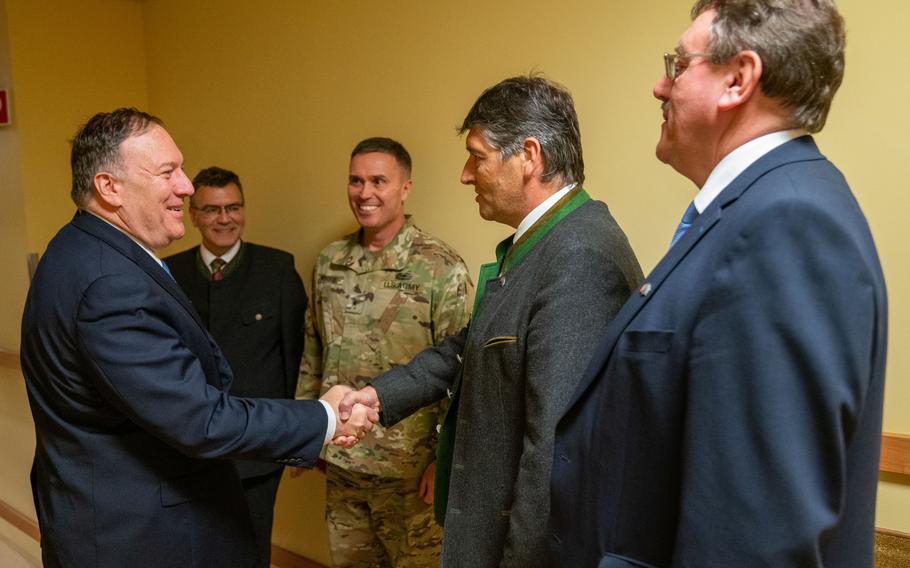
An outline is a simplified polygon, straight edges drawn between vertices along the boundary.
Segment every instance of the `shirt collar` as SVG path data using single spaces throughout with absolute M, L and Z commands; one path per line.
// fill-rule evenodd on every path
M 237 254 L 241 245 L 241 241 L 239 238 L 230 249 L 220 256 L 217 256 L 206 248 L 204 244 L 200 244 L 200 254 L 206 266 L 211 270 L 211 262 L 216 258 L 220 258 L 226 262 L 224 263 L 230 263 Z
M 572 183 L 562 188 L 550 196 L 531 211 L 519 224 L 513 237 L 513 243 L 519 240 L 524 233 L 554 205 L 565 195 L 575 187 L 578 183 Z
M 751 165 L 772 150 L 789 141 L 807 134 L 804 129 L 791 129 L 770 133 L 754 139 L 740 146 L 725 156 L 712 171 L 705 183 L 694 199 L 694 205 L 700 215 L 710 204 L 731 182 Z

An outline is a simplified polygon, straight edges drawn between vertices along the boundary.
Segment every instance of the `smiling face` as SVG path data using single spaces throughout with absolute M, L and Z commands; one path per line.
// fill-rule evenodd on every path
M 370 152 L 356 155 L 351 158 L 349 171 L 348 195 L 350 207 L 357 221 L 364 230 L 365 244 L 378 243 L 380 249 L 394 237 L 405 222 L 404 205 L 412 184 L 405 171 L 391 154 L 380 152 Z
M 465 140 L 466 148 L 469 154 L 460 179 L 461 183 L 474 186 L 480 215 L 483 219 L 495 221 L 511 226 L 515 228 L 533 207 L 529 207 L 523 188 L 523 178 L 521 152 L 504 160 L 499 150 L 490 145 L 479 128 L 471 128 Z
M 713 159 L 712 145 L 719 135 L 717 125 L 718 110 L 717 103 L 724 90 L 724 67 L 711 64 L 706 56 L 679 59 L 678 64 L 681 70 L 675 80 L 662 75 L 653 89 L 654 96 L 661 101 L 664 120 L 656 150 L 657 158 L 697 183 L 708 175 L 703 170 L 710 172 L 708 162 Z M 680 54 L 705 53 L 709 50 L 710 28 L 715 12 L 709 9 L 698 16 L 682 36 L 676 51 Z
M 184 235 L 183 208 L 184 198 L 193 194 L 193 187 L 183 168 L 183 156 L 170 136 L 162 127 L 155 125 L 142 134 L 128 138 L 121 143 L 119 165 L 113 168 L 112 176 L 116 194 L 111 203 L 116 209 L 111 220 L 150 249 L 154 251 L 162 248 Z
M 217 256 L 223 255 L 241 238 L 245 223 L 244 199 L 240 188 L 233 182 L 223 187 L 200 186 L 193 197 L 190 213 L 192 223 L 201 232 L 204 247 Z

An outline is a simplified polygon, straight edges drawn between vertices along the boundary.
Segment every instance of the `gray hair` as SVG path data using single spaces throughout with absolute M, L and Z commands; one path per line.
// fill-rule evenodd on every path
M 565 88 L 540 76 L 533 75 L 514 77 L 506 79 L 484 91 L 474 104 L 459 129 L 460 135 L 472 128 L 480 129 L 487 142 L 501 153 L 503 159 L 511 157 L 521 151 L 525 140 L 532 137 L 540 141 L 545 169 L 541 177 L 542 181 L 547 182 L 558 177 L 564 184 L 584 182 L 584 167 L 580 131 L 572 97 Z
M 78 130 L 72 142 L 71 157 L 72 180 L 71 197 L 77 207 L 83 208 L 94 192 L 94 176 L 101 171 L 120 166 L 120 144 L 129 137 L 141 135 L 155 125 L 163 126 L 161 119 L 133 108 L 121 108 L 108 113 L 98 113 Z
M 844 22 L 832 0 L 697 0 L 691 11 L 693 20 L 705 11 L 712 9 L 716 12 L 712 25 L 712 33 L 708 48 L 713 63 L 720 64 L 726 62 L 743 50 L 754 50 L 762 60 L 763 69 L 759 84 L 762 92 L 788 109 L 793 124 L 810 132 L 819 132 L 824 126 L 833 98 L 843 79 L 845 39 Z

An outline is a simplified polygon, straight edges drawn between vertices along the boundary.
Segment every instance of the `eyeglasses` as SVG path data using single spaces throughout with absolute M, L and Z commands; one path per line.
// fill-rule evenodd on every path
M 691 59 L 695 57 L 712 57 L 711 53 L 663 53 L 666 76 L 673 81 L 688 68 Z
M 228 216 L 234 216 L 242 212 L 244 207 L 243 203 L 234 203 L 223 206 L 213 205 L 208 205 L 201 207 L 197 207 L 193 206 L 192 209 L 199 211 L 202 216 L 209 218 L 219 216 L 223 210 Z

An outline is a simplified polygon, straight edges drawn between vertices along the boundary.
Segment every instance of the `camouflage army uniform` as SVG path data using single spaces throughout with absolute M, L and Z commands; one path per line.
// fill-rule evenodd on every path
M 414 226 L 409 216 L 400 232 L 382 251 L 370 252 L 359 244 L 359 231 L 329 245 L 320 254 L 315 267 L 307 321 L 305 349 L 297 392 L 297 398 L 314 398 L 338 383 L 362 389 L 374 376 L 397 364 L 405 363 L 424 348 L 460 331 L 468 323 L 467 297 L 471 283 L 464 262 L 452 248 Z M 417 489 L 422 472 L 435 458 L 436 427 L 442 418 L 442 407 L 438 403 L 424 408 L 390 428 L 375 427 L 353 450 L 328 446 L 323 454 L 327 464 L 327 519 L 333 558 L 336 566 L 379 566 L 416 567 L 437 566 L 442 529 L 432 520 L 432 508 L 419 499 Z

